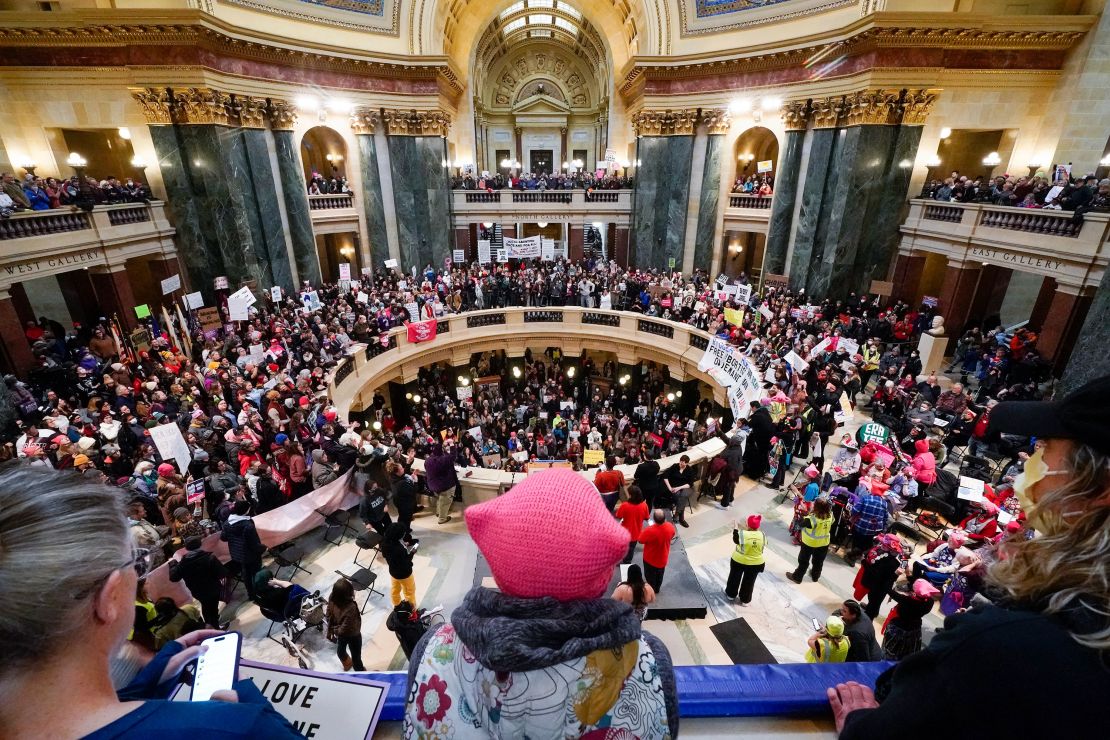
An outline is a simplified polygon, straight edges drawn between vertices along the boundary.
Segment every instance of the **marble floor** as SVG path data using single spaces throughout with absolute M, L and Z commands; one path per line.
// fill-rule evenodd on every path
M 678 529 L 693 568 L 709 602 L 709 613 L 703 620 L 649 621 L 644 626 L 666 644 L 676 665 L 732 664 L 710 626 L 743 616 L 779 663 L 802 662 L 812 618 L 822 619 L 851 594 L 855 570 L 830 553 L 820 581 L 796 585 L 784 577 L 796 564 L 797 549 L 790 541 L 787 528 L 793 513 L 789 502 L 777 502 L 778 491 L 742 477 L 731 509 L 723 511 L 706 498 L 687 516 L 691 527 Z M 447 616 L 461 600 L 473 581 L 477 552 L 458 510 L 450 523 L 440 526 L 430 508 L 414 518 L 413 527 L 421 543 L 414 565 L 419 605 L 424 608 L 442 605 Z M 768 538 L 767 568 L 758 581 L 753 603 L 745 608 L 728 600 L 723 593 L 733 546 L 730 529 L 752 513 L 763 514 L 763 530 Z M 363 617 L 363 661 L 368 671 L 397 671 L 405 669 L 405 659 L 393 634 L 384 625 L 390 611 L 389 576 L 380 556 L 373 564 L 383 595 L 372 594 Z M 326 595 L 337 579 L 336 570 L 353 573 L 358 550 L 349 534 L 338 546 L 326 542 L 320 529 L 298 540 L 307 553 L 303 563 L 310 573 L 297 572 L 296 583 Z M 223 613 L 244 636 L 243 657 L 295 667 L 296 661 L 279 644 L 264 637 L 270 624 L 241 592 Z M 299 641 L 317 671 L 342 672 L 334 647 L 321 633 L 310 629 Z M 829 727 L 807 721 L 801 725 L 773 724 L 766 736 L 809 736 L 826 734 Z M 926 618 L 926 641 L 942 621 L 935 613 Z M 852 433 L 864 418 L 860 417 L 841 432 Z M 396 728 L 384 728 L 386 738 Z M 369 554 L 359 558 L 366 565 Z M 706 724 L 707 737 L 714 734 Z M 830 460 L 835 449 L 826 452 Z

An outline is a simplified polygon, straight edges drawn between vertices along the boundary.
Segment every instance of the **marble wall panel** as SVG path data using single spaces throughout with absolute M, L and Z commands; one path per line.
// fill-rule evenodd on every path
M 247 184 L 253 198 L 247 202 L 255 209 L 258 225 L 255 232 L 260 261 L 269 271 L 269 282 L 262 287 L 280 286 L 288 293 L 295 291 L 284 230 L 283 230 L 276 183 L 279 174 L 273 170 L 266 138 L 268 134 L 264 129 L 237 129 L 245 153 L 250 180 Z
M 813 129 L 804 185 L 800 194 L 801 203 L 794 229 L 794 242 L 789 267 L 790 285 L 795 290 L 807 287 L 811 260 L 820 255 L 820 251 L 815 252 L 818 225 L 822 215 L 822 208 L 825 202 L 826 183 L 834 145 L 838 131 L 831 129 Z
M 771 274 L 783 274 L 787 267 L 786 262 L 795 207 L 798 197 L 798 188 L 805 131 L 787 131 L 785 137 L 785 142 L 780 154 L 774 185 L 774 195 L 769 223 L 766 247 L 764 269 Z
M 296 274 L 301 281 L 309 281 L 314 285 L 319 283 L 321 277 L 306 188 L 298 147 L 292 131 L 272 130 L 282 188 L 282 195 L 285 207 L 296 268 Z M 364 201 L 369 195 L 363 195 Z
M 636 175 L 633 221 L 636 244 L 633 263 L 637 267 L 651 267 L 666 268 L 672 258 L 676 266 L 681 266 L 684 240 L 694 136 L 673 136 L 669 137 L 640 137 L 638 145 L 638 158 L 641 164 Z
M 450 256 L 450 195 L 442 162 L 445 152 L 443 139 L 439 137 L 390 136 L 388 140 L 391 172 L 402 266 L 417 265 L 422 268 L 426 264 L 441 265 L 444 257 Z

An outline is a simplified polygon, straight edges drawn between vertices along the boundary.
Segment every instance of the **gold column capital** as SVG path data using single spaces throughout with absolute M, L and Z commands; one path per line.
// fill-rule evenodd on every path
M 810 103 L 812 121 L 814 129 L 836 128 L 845 108 L 845 99 L 841 96 L 832 96 L 824 98 L 813 99 Z
M 381 118 L 389 135 L 413 136 L 434 136 L 447 137 L 451 123 L 450 117 L 446 112 L 438 110 L 430 111 L 419 111 L 383 110 Z
M 231 108 L 233 116 L 237 119 L 240 127 L 254 129 L 266 129 L 267 109 L 267 99 L 245 96 L 233 95 Z
M 784 102 L 780 110 L 780 114 L 787 131 L 796 131 L 800 130 L 804 131 L 807 126 L 811 110 L 809 100 L 792 100 Z
M 350 123 L 353 133 L 357 135 L 373 135 L 380 120 L 380 115 L 378 111 L 372 109 L 358 108 L 351 113 L 350 118 Z
M 133 98 L 139 105 L 148 125 L 172 125 L 173 100 L 169 90 L 165 88 L 133 88 L 129 90 Z
M 662 135 L 664 113 L 659 111 L 655 111 L 641 110 L 633 115 L 631 121 L 635 133 L 637 137 L 644 136 L 658 136 Z
M 701 119 L 706 128 L 706 134 L 713 135 L 727 134 L 731 128 L 731 117 L 730 112 L 726 109 L 702 109 L 701 114 Z
M 189 125 L 231 125 L 231 96 L 225 92 L 205 87 L 193 87 L 182 90 L 173 90 L 175 120 L 178 124 Z
M 931 112 L 940 93 L 940 89 L 920 89 L 916 90 L 904 90 L 901 105 L 901 125 L 922 126 Z
M 293 131 L 297 118 L 297 113 L 295 107 L 287 101 L 281 99 L 271 98 L 266 112 L 270 123 L 271 129 L 277 131 Z
M 898 125 L 901 117 L 900 92 L 881 89 L 857 91 L 844 97 L 844 126 L 867 125 Z
M 632 124 L 637 136 L 660 136 L 693 135 L 699 118 L 697 109 L 679 109 L 662 111 L 642 110 L 633 115 Z

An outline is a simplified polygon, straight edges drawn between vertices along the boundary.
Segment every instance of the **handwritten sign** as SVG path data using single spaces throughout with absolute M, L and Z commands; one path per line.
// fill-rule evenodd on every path
M 167 295 L 181 288 L 181 278 L 179 273 L 161 281 L 162 294 Z
M 539 258 L 541 255 L 541 237 L 537 235 L 531 237 L 520 239 L 505 238 L 504 243 L 507 256 L 511 259 L 522 259 Z
M 480 264 L 489 264 L 491 261 L 491 246 L 489 240 L 478 240 L 478 256 Z
M 588 449 L 583 451 L 583 463 L 587 466 L 603 464 L 605 458 L 605 454 L 604 450 L 598 450 Z

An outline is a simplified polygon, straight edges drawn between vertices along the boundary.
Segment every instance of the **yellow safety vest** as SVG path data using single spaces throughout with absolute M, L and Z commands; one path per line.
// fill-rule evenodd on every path
M 805 522 L 813 525 L 802 528 L 801 535 L 802 543 L 811 548 L 818 548 L 828 546 L 830 542 L 830 534 L 834 519 L 831 515 L 823 519 L 812 515 L 806 517 Z
M 765 540 L 764 534 L 758 530 L 740 530 L 739 535 L 739 541 L 736 546 L 732 559 L 737 562 L 744 565 L 759 565 L 765 562 L 764 552 Z
M 841 663 L 846 661 L 850 643 L 849 639 L 846 636 L 841 638 L 839 646 L 834 645 L 831 639 L 827 638 L 818 638 L 818 643 L 820 647 L 820 657 L 816 656 L 812 648 L 808 649 L 805 655 L 807 663 Z

